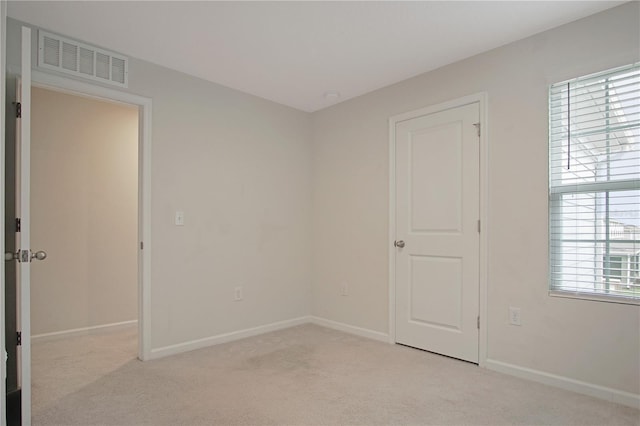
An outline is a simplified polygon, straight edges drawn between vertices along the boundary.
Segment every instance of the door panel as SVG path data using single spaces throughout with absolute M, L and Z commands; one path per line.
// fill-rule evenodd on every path
M 473 362 L 478 362 L 478 337 L 477 318 L 479 310 L 479 237 L 477 226 L 479 215 L 479 139 L 475 125 L 479 120 L 479 103 L 473 103 L 396 123 L 396 238 L 404 242 L 404 247 L 396 249 L 396 342 Z
M 410 229 L 412 233 L 431 232 L 461 232 L 461 168 L 460 159 L 462 150 L 461 141 L 461 122 L 455 122 L 428 128 L 409 134 L 409 150 L 408 154 L 411 160 L 409 182 L 411 218 Z M 439 142 L 443 140 L 449 141 L 445 144 Z M 447 175 L 447 179 L 441 178 Z
M 11 420 L 8 424 L 19 424 L 20 411 L 18 381 L 17 382 L 18 368 L 17 358 L 18 354 L 16 337 L 17 325 L 17 261 L 5 261 L 5 347 L 7 352 L 6 381 L 7 419 Z M 15 186 L 16 174 L 16 128 L 17 124 L 15 107 L 17 87 L 15 78 L 7 78 L 6 85 L 7 105 L 5 127 L 5 187 L 5 221 L 4 225 L 5 233 L 5 252 L 16 253 L 17 249 L 16 228 L 16 190 Z
M 461 330 L 462 288 L 462 262 L 460 258 L 454 258 L 423 256 L 410 256 L 411 265 L 409 298 L 410 302 L 410 309 L 409 321 L 422 325 L 448 328 L 452 330 Z M 449 285 L 443 286 L 439 284 L 445 282 Z

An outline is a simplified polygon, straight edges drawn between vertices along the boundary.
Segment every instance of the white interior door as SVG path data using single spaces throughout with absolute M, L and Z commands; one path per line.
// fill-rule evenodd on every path
M 395 123 L 396 159 L 396 342 L 476 363 L 479 358 L 479 334 L 478 325 L 479 303 L 479 138 L 478 133 L 479 103 L 472 103 Z
M 30 326 L 30 263 L 32 259 L 30 244 L 30 117 L 31 91 L 31 32 L 30 28 L 22 27 L 22 46 L 21 73 L 18 83 L 17 100 L 20 106 L 20 112 L 17 125 L 16 140 L 17 165 L 16 170 L 16 205 L 17 215 L 20 219 L 20 230 L 17 234 L 18 258 L 18 328 L 22 337 L 18 360 L 18 380 L 21 391 L 21 407 L 22 425 L 31 425 L 31 348 L 30 339 L 31 335 Z

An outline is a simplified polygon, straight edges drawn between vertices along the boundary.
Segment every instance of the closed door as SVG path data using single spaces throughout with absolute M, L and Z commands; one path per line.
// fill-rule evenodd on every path
M 396 276 L 396 342 L 472 362 L 478 363 L 479 266 L 479 103 L 472 103 L 397 122 L 395 129 L 396 153 L 396 246 L 395 250 Z

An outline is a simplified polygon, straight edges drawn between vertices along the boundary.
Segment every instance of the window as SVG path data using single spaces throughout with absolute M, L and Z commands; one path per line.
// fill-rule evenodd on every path
M 636 304 L 640 303 L 640 273 L 639 269 L 640 247 L 640 63 L 551 85 L 549 95 L 549 223 L 550 289 L 552 294 L 611 300 Z

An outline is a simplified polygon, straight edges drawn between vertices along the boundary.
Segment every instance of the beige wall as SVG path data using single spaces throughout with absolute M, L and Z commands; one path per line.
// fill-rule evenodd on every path
M 70 95 L 34 87 L 32 91 L 31 208 L 32 248 L 48 252 L 47 260 L 32 265 L 32 335 L 110 324 L 137 319 L 137 201 L 138 113 L 137 108 Z
M 154 349 L 304 316 L 310 311 L 310 246 L 311 140 L 308 114 L 138 60 L 132 62 L 129 78 L 131 91 L 153 99 L 152 206 L 152 292 L 152 345 Z M 174 226 L 175 210 L 185 211 L 185 227 Z M 234 301 L 235 286 L 243 286 L 244 301 Z
M 548 297 L 547 224 L 547 90 L 551 83 L 640 60 L 639 4 L 634 2 L 491 51 L 320 111 L 313 115 L 314 142 L 313 253 L 313 314 L 333 320 L 382 332 L 388 332 L 388 118 L 397 114 L 483 91 L 488 93 L 489 145 L 488 190 L 488 358 L 495 360 L 636 394 L 640 393 L 640 309 L 635 306 Z M 523 326 L 515 327 L 507 324 L 509 306 L 521 307 Z M 344 281 L 350 284 L 350 296 L 340 296 L 340 284 Z

